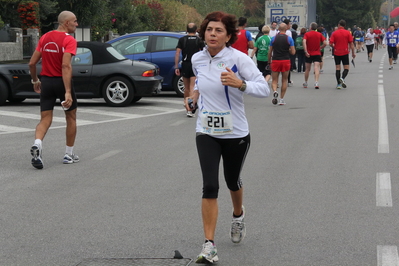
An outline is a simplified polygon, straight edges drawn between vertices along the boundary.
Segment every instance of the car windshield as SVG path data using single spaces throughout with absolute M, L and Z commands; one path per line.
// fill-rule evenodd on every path
M 115 49 L 114 47 L 108 47 L 106 48 L 109 53 L 113 55 L 116 59 L 121 60 L 127 60 L 127 58 L 122 55 L 116 50 Z

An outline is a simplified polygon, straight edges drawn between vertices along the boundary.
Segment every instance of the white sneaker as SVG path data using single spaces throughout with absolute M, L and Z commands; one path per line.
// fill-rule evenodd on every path
M 303 85 L 304 88 L 307 88 L 308 86 L 307 82 L 304 82 Z
M 186 117 L 194 117 L 195 115 L 191 112 L 193 111 L 187 111 L 186 115 L 188 116 Z
M 286 104 L 284 100 L 285 99 L 280 99 L 279 103 L 277 104 L 281 105 L 285 105 Z
M 315 89 L 319 89 L 319 83 L 317 82 L 315 82 Z
M 41 157 L 42 155 L 42 149 L 39 145 L 35 144 L 31 147 L 31 149 L 30 151 L 33 158 L 32 157 L 31 162 L 32 166 L 38 169 L 42 169 L 43 167 L 43 161 Z
M 345 82 L 343 78 L 340 78 L 339 81 L 342 86 L 342 88 L 346 88 L 347 87 Z
M 244 238 L 246 234 L 246 230 L 244 221 L 245 213 L 245 209 L 243 205 L 242 208 L 242 214 L 240 217 L 236 218 L 233 216 L 232 221 L 230 233 L 230 237 L 233 243 L 239 243 Z
M 391 66 L 390 65 L 389 70 L 392 70 L 393 68 L 393 66 Z
M 205 243 L 204 242 L 203 247 L 201 253 L 198 255 L 195 262 L 198 263 L 210 263 L 217 262 L 218 260 L 216 245 L 213 243 L 209 241 Z
M 278 102 L 277 97 L 278 99 L 278 95 L 279 95 L 277 91 L 274 91 L 273 94 L 272 104 L 276 105 Z
M 64 164 L 70 164 L 79 162 L 79 157 L 77 155 L 73 154 L 67 154 L 67 152 L 64 156 L 63 161 Z

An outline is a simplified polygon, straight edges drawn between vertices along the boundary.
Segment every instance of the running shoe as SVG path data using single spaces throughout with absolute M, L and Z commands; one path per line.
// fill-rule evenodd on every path
M 392 70 L 393 68 L 393 66 L 391 66 L 390 65 L 389 70 Z
M 288 84 L 289 87 L 293 86 L 293 82 L 291 81 L 289 81 Z
M 243 238 L 244 240 L 244 238 L 246 234 L 246 230 L 244 221 L 245 213 L 245 209 L 243 205 L 242 208 L 242 214 L 241 216 L 237 218 L 233 216 L 232 221 L 230 235 L 230 237 L 233 243 L 240 243 Z
M 338 84 L 336 88 L 337 89 L 342 89 L 342 85 L 340 84 Z
M 346 88 L 347 87 L 343 78 L 340 78 L 339 81 L 342 86 L 342 88 Z
M 319 89 L 319 83 L 317 82 L 315 82 L 315 89 Z
M 278 99 L 278 95 L 279 95 L 277 91 L 274 91 L 273 95 L 272 104 L 276 105 L 278 102 L 277 97 Z
M 322 69 L 321 68 L 319 72 L 322 73 L 325 71 Z
M 79 157 L 77 155 L 73 154 L 67 154 L 67 152 L 64 156 L 63 161 L 64 164 L 70 164 L 79 162 Z
M 277 104 L 281 105 L 285 105 L 286 104 L 284 100 L 285 99 L 280 99 L 279 103 Z
M 42 169 L 43 167 L 43 161 L 41 157 L 42 155 L 42 150 L 40 146 L 36 144 L 34 144 L 31 148 L 30 152 L 33 157 L 31 161 L 32 166 L 38 169 Z
M 198 255 L 195 262 L 198 263 L 211 263 L 216 262 L 219 260 L 217 254 L 217 250 L 215 244 L 209 241 L 205 243 L 204 242 L 203 247 L 201 253 Z
M 304 88 L 307 88 L 308 86 L 307 82 L 304 82 L 303 85 Z
M 186 113 L 187 117 L 194 117 L 195 115 L 191 112 L 193 111 L 187 111 L 187 115 Z
M 397 60 L 393 60 L 393 64 L 397 64 Z

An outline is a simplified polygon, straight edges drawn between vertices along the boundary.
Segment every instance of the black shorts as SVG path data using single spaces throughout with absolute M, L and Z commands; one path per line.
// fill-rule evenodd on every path
M 320 63 L 322 62 L 321 55 L 312 55 L 314 56 L 306 57 L 305 58 L 305 63 L 307 63 L 320 62 Z
M 387 46 L 388 56 L 390 58 L 396 58 L 397 56 L 397 50 L 396 46 L 392 47 L 391 46 Z
M 347 65 L 349 65 L 349 54 L 345 55 L 339 56 L 334 55 L 335 66 L 336 65 L 340 65 L 341 63 L 341 61 L 344 66 Z
M 61 102 L 65 100 L 65 89 L 62 77 L 51 77 L 41 76 L 41 81 L 40 106 L 41 111 L 53 110 L 57 99 L 58 98 Z M 73 110 L 77 108 L 77 101 L 75 92 L 73 86 L 73 81 L 71 81 L 71 87 L 72 93 L 71 91 L 73 102 L 71 106 L 68 110 L 69 111 Z
M 181 75 L 186 78 L 190 78 L 195 76 L 193 71 L 192 68 L 192 63 L 190 62 L 182 62 Z
M 250 146 L 250 134 L 243 138 L 225 139 L 216 138 L 209 135 L 197 133 L 196 140 L 196 144 L 202 172 L 203 182 L 203 198 L 217 198 L 219 189 L 219 169 L 220 159 L 222 156 L 223 160 L 224 178 L 230 191 L 237 191 L 242 187 L 242 183 L 240 175 L 246 156 Z
M 374 44 L 370 44 L 372 45 L 366 45 L 367 51 L 367 53 L 372 53 L 373 52 Z
M 265 78 L 267 75 L 271 75 L 271 72 L 270 67 L 267 61 L 261 61 L 257 60 L 257 66 L 260 71 Z

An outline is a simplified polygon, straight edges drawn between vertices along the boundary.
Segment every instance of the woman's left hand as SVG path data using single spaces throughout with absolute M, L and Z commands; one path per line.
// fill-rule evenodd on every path
M 230 68 L 226 67 L 227 72 L 222 72 L 221 77 L 221 81 L 224 86 L 228 86 L 232 87 L 239 88 L 242 86 L 242 80 L 238 78 L 235 74 Z

